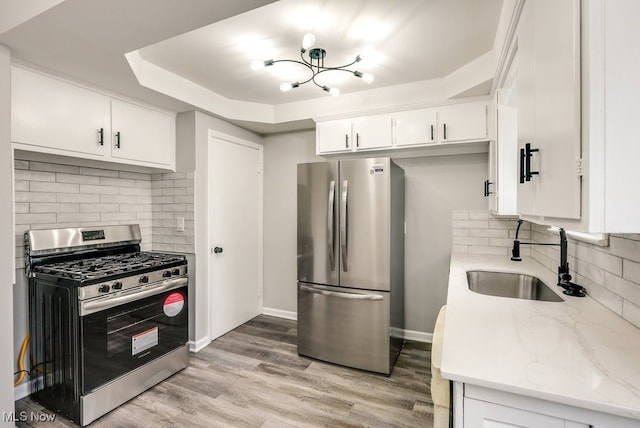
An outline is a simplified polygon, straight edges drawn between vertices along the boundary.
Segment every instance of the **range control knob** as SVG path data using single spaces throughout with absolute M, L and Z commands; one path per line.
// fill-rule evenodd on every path
M 140 283 L 148 283 L 149 281 L 149 280 L 148 276 L 144 275 L 140 277 L 139 280 Z
M 162 273 L 162 277 L 167 278 L 167 277 L 171 277 L 172 276 L 172 272 L 169 270 L 167 270 Z
M 119 281 L 115 281 L 112 285 L 111 288 L 115 290 L 119 290 L 122 289 L 123 283 Z
M 172 275 L 180 275 L 180 269 L 178 268 L 174 268 L 172 271 Z
M 110 286 L 106 284 L 102 284 L 98 289 L 99 292 L 106 293 L 110 291 Z

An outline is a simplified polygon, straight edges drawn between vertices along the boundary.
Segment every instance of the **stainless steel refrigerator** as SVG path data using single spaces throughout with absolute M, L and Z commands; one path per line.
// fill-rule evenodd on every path
M 298 354 L 338 364 L 371 371 L 389 374 L 402 347 L 403 341 L 398 334 L 404 327 L 404 171 L 388 158 L 375 158 L 298 164 L 297 202 L 298 218 L 297 238 L 298 294 Z

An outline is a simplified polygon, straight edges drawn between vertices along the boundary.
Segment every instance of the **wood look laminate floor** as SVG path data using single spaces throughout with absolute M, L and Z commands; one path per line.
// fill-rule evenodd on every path
M 407 341 L 390 377 L 338 366 L 299 356 L 296 349 L 296 321 L 260 315 L 229 333 L 217 339 L 197 354 L 191 354 L 190 366 L 92 423 L 90 427 L 256 427 L 273 428 L 302 427 L 412 427 L 429 428 L 433 426 L 433 406 L 430 394 L 430 344 Z M 49 414 L 47 410 L 29 398 L 16 402 L 17 416 L 23 411 L 29 420 L 33 414 Z M 59 415 L 54 422 L 38 422 L 31 420 L 16 423 L 17 427 L 39 426 L 56 427 L 76 426 Z

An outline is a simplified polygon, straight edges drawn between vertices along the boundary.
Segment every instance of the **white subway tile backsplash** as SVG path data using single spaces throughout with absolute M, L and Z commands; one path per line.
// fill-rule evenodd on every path
M 56 175 L 56 181 L 60 183 L 68 183 L 87 184 L 100 185 L 100 177 L 88 176 L 81 176 L 76 174 L 58 173 Z
M 56 223 L 72 223 L 91 222 L 100 221 L 100 213 L 58 213 L 56 219 Z
M 640 263 L 635 262 L 631 260 L 625 259 L 621 259 L 623 262 L 623 272 L 622 277 L 637 284 L 640 284 Z
M 18 191 L 14 193 L 15 201 L 18 202 L 57 202 L 56 193 L 36 192 L 30 192 Z M 59 202 L 65 202 L 64 200 Z
M 30 203 L 30 213 L 75 213 L 79 212 L 79 204 L 67 203 Z
M 500 238 L 508 238 L 508 230 L 504 229 L 468 229 L 468 235 L 474 237 L 479 237 Z M 511 244 L 513 241 L 511 239 Z
M 57 172 L 61 173 L 74 174 L 79 174 L 79 167 L 75 166 L 59 164 L 31 161 L 28 168 L 35 171 Z M 28 165 L 30 161 L 21 161 L 23 162 L 27 162 Z
M 60 193 L 56 194 L 52 194 L 57 202 L 64 203 L 96 203 L 100 202 L 100 195 L 92 194 L 85 194 L 87 193 L 81 194 L 82 193 L 76 194 L 69 194 Z
M 481 229 L 485 229 L 489 227 L 489 220 L 452 220 L 452 227 L 454 228 Z
M 188 252 L 194 253 L 194 198 L 193 194 L 194 176 L 193 172 L 166 173 L 146 173 L 84 167 L 15 159 L 16 245 L 16 263 L 19 268 L 23 262 L 23 232 L 29 229 L 42 229 L 72 227 L 95 227 L 121 224 L 136 223 L 140 225 L 142 236 L 141 249 L 146 250 Z M 185 232 L 176 232 L 176 217 L 185 217 Z
M 45 182 L 55 182 L 56 174 L 51 172 L 45 172 L 26 170 L 14 170 L 16 180 L 40 181 Z
M 77 193 L 81 190 L 78 184 L 59 183 L 52 182 L 48 182 L 30 181 L 29 189 L 32 191 L 39 192 L 66 193 Z
M 634 304 L 628 301 L 624 301 L 623 304 L 622 314 L 623 318 L 636 326 L 640 328 L 640 306 Z
M 112 186 L 88 185 L 80 185 L 79 190 L 80 193 L 95 194 L 101 194 L 99 195 L 106 194 L 115 195 L 119 194 L 119 188 Z
M 79 167 L 79 175 L 97 176 L 104 177 L 111 177 L 115 178 L 119 177 L 119 172 L 116 170 L 101 169 L 95 168 L 91 168 Z
M 517 225 L 516 218 L 510 217 L 497 217 L 490 214 L 486 211 L 470 210 L 454 210 L 452 214 L 452 253 L 504 255 L 506 257 L 510 255 Z M 525 222 L 521 228 L 519 236 L 521 240 L 530 238 L 530 224 Z M 523 246 L 520 251 L 523 256 L 529 255 L 529 249 Z

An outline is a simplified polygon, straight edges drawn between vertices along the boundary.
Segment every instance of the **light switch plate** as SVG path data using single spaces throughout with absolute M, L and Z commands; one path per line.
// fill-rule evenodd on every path
M 176 228 L 178 232 L 184 232 L 185 228 L 185 218 L 183 217 L 178 217 L 177 220 L 177 226 Z

